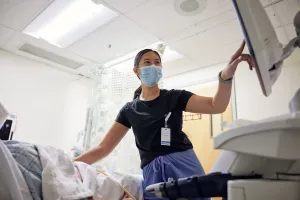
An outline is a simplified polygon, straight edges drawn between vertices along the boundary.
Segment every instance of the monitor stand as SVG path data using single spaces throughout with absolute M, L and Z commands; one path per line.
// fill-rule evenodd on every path
M 293 113 L 300 112 L 300 88 L 299 88 L 293 97 L 290 101 L 289 103 L 289 107 L 290 113 Z
M 283 62 L 283 61 L 291 55 L 295 49 L 296 48 L 300 48 L 300 10 L 296 15 L 294 19 L 294 23 L 295 29 L 297 35 L 298 36 L 293 39 L 285 46 L 283 50 L 283 54 L 281 60 L 275 64 L 274 65 L 269 71 L 270 72 L 270 76 L 278 77 L 278 73 L 280 73 Z M 291 100 L 289 104 L 290 111 L 291 113 L 295 112 L 300 111 L 300 87 L 297 92 L 296 92 L 294 96 Z M 276 81 L 274 77 L 274 80 L 272 77 L 272 80 Z
M 297 36 L 298 36 L 289 43 L 290 49 L 292 49 L 291 45 L 292 46 L 300 48 L 300 10 L 296 15 L 294 20 L 294 24 Z M 291 100 L 289 104 L 289 108 L 291 113 L 300 112 L 300 88 L 299 88 Z
M 294 25 L 296 29 L 296 33 L 299 37 L 300 35 L 300 10 L 296 15 L 294 19 Z M 298 44 L 299 46 L 300 48 L 300 44 Z

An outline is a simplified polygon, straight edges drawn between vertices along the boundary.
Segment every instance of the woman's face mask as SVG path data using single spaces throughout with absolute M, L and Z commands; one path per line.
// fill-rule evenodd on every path
M 153 87 L 158 84 L 159 81 L 162 77 L 162 67 L 153 65 L 149 66 L 141 67 L 140 70 L 140 78 L 143 84 L 149 87 Z

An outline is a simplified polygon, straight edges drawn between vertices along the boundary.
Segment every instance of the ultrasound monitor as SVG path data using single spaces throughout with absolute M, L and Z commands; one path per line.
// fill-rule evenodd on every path
M 280 74 L 282 62 L 280 62 L 282 58 L 283 54 L 283 46 L 279 41 L 276 34 L 275 30 L 271 23 L 269 18 L 266 13 L 264 8 L 259 0 L 233 0 L 233 2 L 241 27 L 244 34 L 245 40 L 251 55 L 253 58 L 256 65 L 256 70 L 259 81 L 263 92 L 265 96 L 269 96 L 272 92 L 272 87 L 275 82 Z
M 0 139 L 3 140 L 12 140 L 13 134 L 12 128 L 13 126 L 13 120 L 11 119 L 7 119 L 3 125 L 2 126 L 0 130 Z
M 15 117 L 14 115 L 9 115 L 8 111 L 6 110 L 4 106 L 0 103 L 0 139 L 3 140 L 11 140 L 13 135 L 13 129 Z
M 0 127 L 2 127 L 2 126 L 6 120 L 8 118 L 9 114 L 5 108 L 1 103 L 0 101 Z

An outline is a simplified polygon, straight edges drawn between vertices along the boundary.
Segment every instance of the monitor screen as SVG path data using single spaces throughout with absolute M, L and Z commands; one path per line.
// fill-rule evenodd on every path
M 2 127 L 2 126 L 6 120 L 9 116 L 9 114 L 5 108 L 1 103 L 0 101 L 0 127 Z
M 233 2 L 245 39 L 247 45 L 251 55 L 253 58 L 256 65 L 256 70 L 259 81 L 263 92 L 265 96 L 269 96 L 271 94 L 273 85 L 279 76 L 282 62 L 280 63 L 283 53 L 283 48 L 277 37 L 275 30 L 271 23 L 265 10 L 260 1 L 261 0 L 233 0 Z
M 10 140 L 12 139 L 12 135 L 11 135 L 13 120 L 9 119 L 8 118 L 2 126 L 0 130 L 0 139 L 3 140 Z

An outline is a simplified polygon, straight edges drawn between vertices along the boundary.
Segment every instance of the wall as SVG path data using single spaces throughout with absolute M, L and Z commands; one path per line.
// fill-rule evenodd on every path
M 86 79 L 80 79 L 75 75 L 69 74 L 50 67 L 44 64 L 17 56 L 4 51 L 0 50 L 0 99 L 10 113 L 15 113 L 18 119 L 16 132 L 14 138 L 18 140 L 44 145 L 51 145 L 65 150 L 69 150 L 76 140 L 77 132 L 84 128 L 85 120 L 85 115 L 88 99 L 89 88 L 91 83 Z
M 236 100 L 237 118 L 253 120 L 257 120 L 277 115 L 288 113 L 288 105 L 289 101 L 300 86 L 300 52 L 298 51 L 293 54 L 293 56 L 286 61 L 283 67 L 281 74 L 273 88 L 273 93 L 267 98 L 263 96 L 255 71 L 251 72 L 246 64 L 242 63 L 238 68 L 235 78 L 236 82 L 236 95 L 235 102 Z M 226 67 L 226 63 L 207 68 L 194 70 L 190 72 L 181 74 L 176 76 L 170 77 L 164 79 L 164 88 L 182 88 L 198 84 L 204 81 L 208 81 L 216 78 L 219 72 Z
M 217 127 L 219 126 L 220 128 L 215 135 L 221 132 L 221 120 L 228 122 L 232 122 L 232 107 L 228 105 L 227 111 L 223 113 L 221 118 L 218 120 L 212 120 L 210 115 L 201 114 L 201 119 L 197 119 L 196 116 L 192 121 L 190 117 L 183 120 L 183 131 L 186 133 L 193 144 L 195 152 L 201 163 L 206 173 L 209 173 L 215 161 L 218 156 L 220 151 L 213 149 L 212 126 Z M 217 81 L 213 81 L 205 84 L 201 84 L 191 87 L 185 88 L 188 90 L 193 92 L 197 94 L 208 95 L 213 95 L 217 91 L 218 83 Z M 188 115 L 192 113 L 184 113 Z M 216 116 L 218 115 L 213 115 Z
M 298 88 L 300 88 L 300 63 L 298 64 L 294 63 L 294 64 L 285 65 L 282 71 L 280 76 L 277 81 L 274 85 L 272 94 L 268 97 L 265 97 L 262 93 L 260 86 L 255 73 L 249 73 L 245 67 L 241 66 L 237 74 L 236 79 L 236 95 L 237 112 L 238 118 L 253 120 L 258 120 L 277 115 L 287 114 L 289 112 L 288 105 L 290 100 Z

